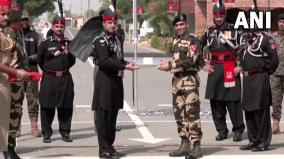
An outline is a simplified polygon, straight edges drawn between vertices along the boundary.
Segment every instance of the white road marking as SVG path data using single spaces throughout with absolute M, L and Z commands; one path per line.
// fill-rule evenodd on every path
M 126 101 L 124 101 L 124 109 L 127 113 L 129 117 L 134 123 L 136 126 L 136 127 L 141 134 L 143 138 L 141 139 L 132 139 L 130 140 L 134 140 L 148 143 L 153 144 L 161 142 L 170 139 L 168 138 L 154 138 L 154 137 L 148 129 L 143 122 L 136 114 L 130 112 L 134 112 L 134 110 L 130 108 L 130 107 Z
M 91 108 L 91 105 L 75 105 L 76 108 Z
M 172 107 L 172 104 L 159 104 L 156 106 L 161 107 Z
M 278 159 L 283 159 L 284 157 L 284 155 L 282 154 L 276 154 L 270 155 L 263 154 L 259 155 L 213 155 L 203 156 L 202 159 L 241 159 L 239 158 L 248 159 L 265 159 L 269 158 Z M 184 157 L 178 157 L 160 156 L 127 156 L 122 158 L 123 159 L 176 159 L 184 159 Z M 25 159 L 99 159 L 99 157 L 22 157 Z
M 154 63 L 154 62 L 153 58 L 149 57 L 144 57 L 143 60 L 143 65 L 153 65 Z
M 173 120 L 153 120 L 155 121 L 151 120 L 145 120 L 142 122 L 147 123 L 175 123 L 175 121 Z M 93 124 L 93 121 L 72 121 L 72 124 Z M 120 120 L 122 121 L 117 121 L 117 123 L 133 123 L 133 121 L 129 120 Z M 213 123 L 213 121 L 201 121 L 201 123 Z M 22 125 L 30 125 L 30 123 L 29 122 L 26 122 L 22 123 Z M 58 122 L 53 122 L 53 124 L 58 124 Z M 227 123 L 232 123 L 229 121 L 227 121 Z M 284 121 L 279 122 L 282 123 L 284 123 Z

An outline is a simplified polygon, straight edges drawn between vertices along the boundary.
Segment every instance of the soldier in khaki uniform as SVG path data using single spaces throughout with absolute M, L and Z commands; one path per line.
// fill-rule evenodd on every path
M 273 111 L 272 116 L 273 120 L 272 133 L 275 134 L 280 133 L 280 129 L 279 124 L 281 118 L 282 110 L 283 92 L 284 94 L 283 86 L 284 88 L 284 13 L 283 13 L 278 16 L 278 32 L 274 33 L 272 35 L 277 44 L 279 61 L 279 65 L 276 71 L 270 77 L 271 81 L 272 95 Z
M 198 158 L 202 156 L 202 153 L 200 148 L 200 144 L 202 136 L 200 117 L 200 109 L 199 90 L 200 80 L 197 72 L 205 65 L 201 55 L 200 46 L 200 42 L 196 37 L 192 35 L 187 32 L 188 27 L 187 20 L 187 16 L 184 14 L 179 14 L 174 18 L 173 24 L 177 33 L 177 36 L 174 40 L 172 48 L 173 60 L 169 61 L 161 61 L 157 68 L 163 71 L 170 71 L 173 75 L 172 84 L 173 106 L 174 113 L 178 128 L 178 132 L 181 139 L 181 145 L 178 150 L 169 153 L 169 156 L 173 157 L 182 156 L 186 156 L 187 159 L 193 157 Z M 191 141 L 193 145 L 191 150 Z
M 31 135 L 35 137 L 41 137 L 41 132 L 38 127 L 38 122 L 39 106 L 38 97 L 39 92 L 38 81 L 37 81 L 28 80 L 24 82 L 24 91 L 26 96 L 27 102 L 28 113 L 31 123 Z M 30 18 L 26 15 L 22 17 L 22 21 L 23 39 L 25 43 L 25 45 L 24 45 L 28 60 L 28 70 L 32 72 L 38 72 L 38 68 L 36 60 L 37 59 L 37 55 L 38 47 L 39 37 L 38 33 L 30 28 Z M 19 128 L 17 133 L 17 137 L 20 136 L 21 130 L 21 122 L 22 112 L 21 114 Z
M 11 2 L 11 1 L 4 0 L 0 0 L 0 102 L 1 100 L 0 115 L 1 119 L 0 120 L 0 152 L 7 152 L 8 138 L 9 123 L 10 115 L 9 117 L 10 111 L 10 104 L 11 100 L 10 91 L 10 85 L 8 81 L 8 74 L 16 76 L 19 78 L 23 78 L 27 76 L 27 72 L 20 70 L 14 69 L 8 66 L 8 65 L 10 61 L 10 54 L 12 49 L 14 45 L 14 42 L 2 32 L 6 28 L 8 19 L 7 20 L 7 15 L 10 8 Z M 0 158 L 2 158 L 3 154 L 0 154 Z M 4 153 L 6 159 L 7 157 Z
M 8 77 L 7 73 L 11 73 L 11 69 L 6 65 L 9 61 L 10 52 L 13 45 L 11 39 L 5 36 L 2 31 L 6 27 L 7 23 L 7 11 L 8 7 L 4 0 L 0 0 L 0 25 L 1 29 L 0 34 L 0 99 L 1 103 L 0 110 L 0 118 L 1 116 L 0 123 L 0 153 L 1 151 L 0 158 L 3 155 L 2 152 L 7 150 L 8 140 L 9 119 L 10 105 L 10 93 L 9 95 L 10 90 L 10 86 L 8 82 Z
M 20 79 L 18 79 L 14 81 L 10 81 L 11 85 L 11 103 L 10 120 L 8 144 L 8 151 L 4 155 L 8 158 L 18 159 L 20 158 L 15 151 L 16 143 L 16 134 L 19 128 L 19 121 L 21 113 L 24 96 L 24 80 Z M 11 61 L 9 65 L 11 67 L 17 69 L 22 69 L 27 70 L 27 60 L 23 50 L 23 40 L 22 40 L 20 35 L 21 27 L 21 15 L 22 13 L 20 7 L 16 3 L 12 3 L 11 11 L 8 20 L 9 20 L 8 27 L 6 27 L 5 32 L 6 36 L 10 37 L 15 44 L 12 49 L 11 56 Z

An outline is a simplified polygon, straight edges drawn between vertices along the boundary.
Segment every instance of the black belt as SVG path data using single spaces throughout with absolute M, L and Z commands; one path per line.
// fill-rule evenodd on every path
M 197 73 L 197 71 L 187 71 L 185 72 L 178 72 L 174 73 L 174 76 L 180 78 L 187 76 L 196 75 Z
M 44 72 L 45 74 L 57 77 L 61 77 L 71 73 L 69 71 L 69 70 L 60 71 L 56 71 L 44 70 Z
M 267 72 L 266 69 L 262 68 L 257 68 L 259 69 L 254 69 L 246 71 L 244 71 L 244 76 L 249 76 L 260 73 L 263 73 Z

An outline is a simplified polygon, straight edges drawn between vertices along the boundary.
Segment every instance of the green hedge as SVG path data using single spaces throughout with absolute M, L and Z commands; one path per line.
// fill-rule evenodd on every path
M 159 37 L 155 35 L 151 36 L 151 43 L 150 41 L 151 47 L 167 52 L 169 52 L 172 46 L 172 38 L 166 37 Z

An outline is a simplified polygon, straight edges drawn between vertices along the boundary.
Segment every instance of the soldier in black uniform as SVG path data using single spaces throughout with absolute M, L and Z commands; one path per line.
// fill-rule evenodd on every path
M 242 134 L 245 128 L 243 120 L 243 116 L 242 111 L 240 104 L 241 96 L 241 89 L 239 73 L 240 69 L 238 66 L 239 63 L 237 57 L 237 53 L 239 34 L 236 30 L 225 21 L 226 17 L 226 10 L 224 5 L 222 3 L 218 4 L 215 4 L 213 8 L 213 14 L 214 26 L 210 27 L 205 33 L 201 39 L 207 53 L 203 55 L 208 62 L 204 68 L 205 71 L 209 72 L 206 89 L 206 93 L 205 98 L 210 99 L 210 103 L 212 112 L 213 120 L 218 134 L 216 137 L 217 142 L 227 138 L 228 130 L 226 123 L 226 114 L 228 110 L 233 126 L 232 130 L 235 134 L 233 138 L 234 143 L 242 140 Z
M 245 111 L 245 115 L 249 142 L 247 145 L 240 147 L 241 150 L 262 151 L 267 150 L 270 144 L 272 134 L 271 130 L 270 107 L 272 104 L 272 99 L 270 81 L 270 75 L 275 72 L 278 66 L 279 62 L 277 54 L 277 49 L 275 41 L 271 37 L 260 31 L 255 30 L 250 30 L 242 35 L 240 39 L 241 49 L 241 65 L 243 73 L 243 83 L 242 106 Z
M 42 42 L 39 48 L 37 60 L 38 64 L 43 72 L 43 76 L 40 85 L 39 100 L 41 108 L 41 120 L 43 139 L 43 143 L 50 143 L 52 134 L 53 133 L 51 125 L 54 118 L 56 108 L 58 113 L 59 129 L 63 141 L 68 142 L 72 142 L 70 135 L 71 124 L 73 109 L 74 89 L 74 85 L 72 77 L 69 70 L 75 63 L 75 57 L 67 51 L 67 47 L 69 40 L 64 37 L 65 21 L 63 17 L 56 15 L 54 18 L 52 27 L 54 34 L 53 36 L 49 36 L 46 40 Z
M 122 51 L 121 44 L 116 35 L 115 36 L 115 32 L 117 25 L 117 12 L 109 8 L 104 11 L 103 18 L 103 24 L 104 30 L 99 36 L 95 37 L 93 45 L 94 49 L 94 54 L 91 56 L 94 56 L 96 63 L 99 67 L 97 73 L 95 77 L 95 87 L 93 103 L 96 115 L 96 121 L 97 133 L 99 145 L 99 157 L 106 158 L 118 158 L 124 155 L 118 152 L 114 149 L 113 145 L 115 138 L 115 130 L 118 111 L 120 109 L 123 107 L 124 94 L 123 91 L 123 73 L 125 69 L 130 70 L 134 70 L 139 68 L 135 63 L 130 63 L 124 60 Z

